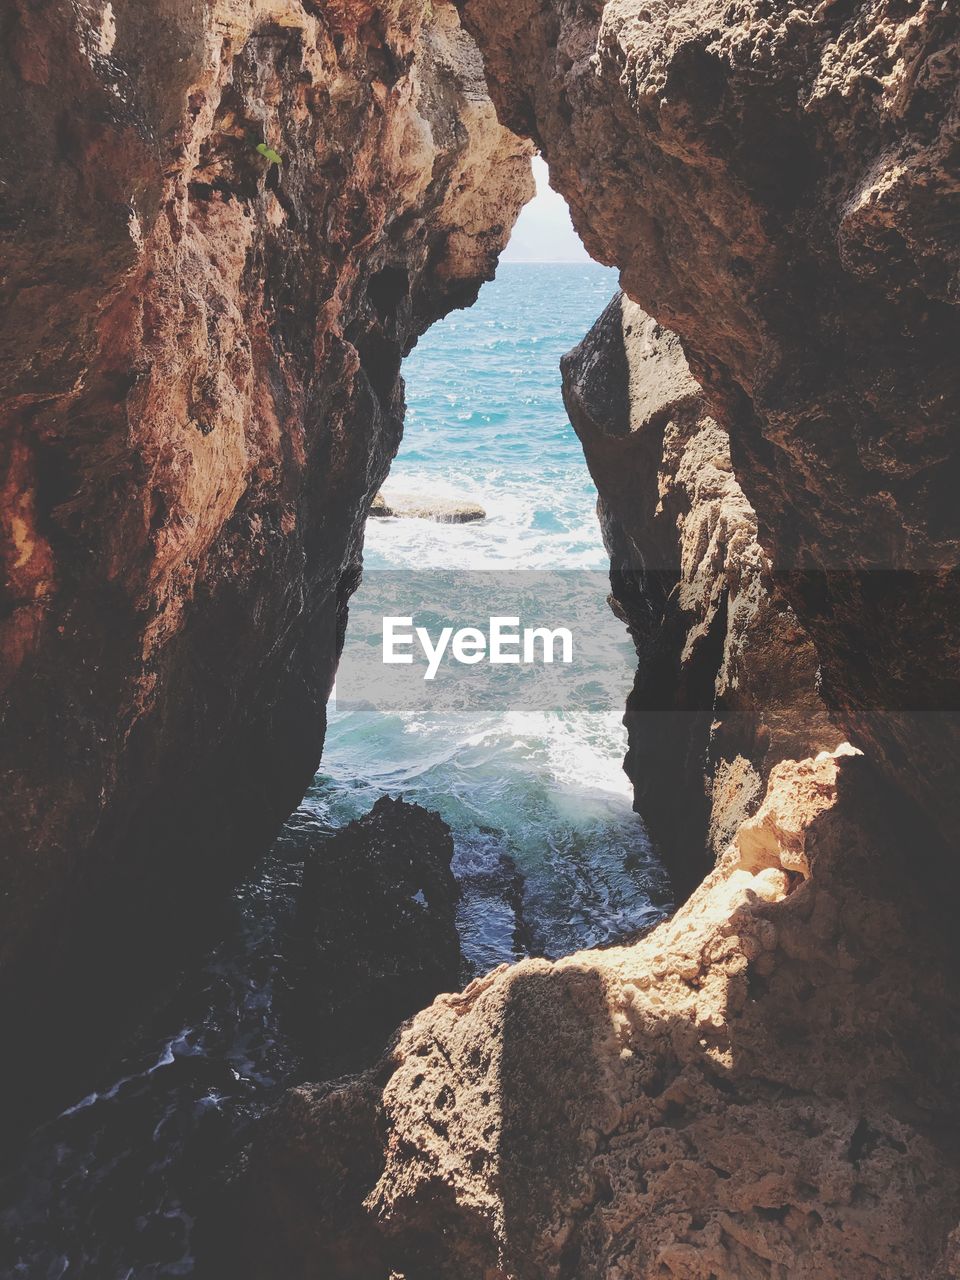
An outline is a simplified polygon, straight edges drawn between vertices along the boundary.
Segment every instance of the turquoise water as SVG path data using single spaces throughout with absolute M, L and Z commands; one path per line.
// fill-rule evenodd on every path
M 367 811 L 381 791 L 400 795 L 439 811 L 455 832 L 456 868 L 465 889 L 460 926 L 467 958 L 479 971 L 527 952 L 555 956 L 612 939 L 660 918 L 667 890 L 639 820 L 632 812 L 630 790 L 621 766 L 626 744 L 621 720 L 636 658 L 628 638 L 609 618 L 602 658 L 609 679 L 591 700 L 578 688 L 554 709 L 516 707 L 465 720 L 430 709 L 399 714 L 332 709 L 322 770 L 297 819 L 308 830 L 312 821 L 336 825 Z M 597 496 L 562 401 L 559 360 L 585 334 L 617 288 L 616 273 L 597 265 L 502 264 L 496 281 L 486 286 L 473 309 L 455 313 L 429 331 L 405 363 L 408 414 L 404 441 L 384 491 L 387 496 L 468 500 L 484 507 L 488 519 L 476 524 L 444 525 L 425 519 L 371 520 L 364 554 L 368 585 L 362 586 L 353 611 L 361 610 L 379 570 L 565 571 L 566 591 L 590 597 L 582 604 L 604 611 L 607 562 L 595 509 Z M 503 892 L 504 854 L 523 880 L 522 898 Z
M 474 308 L 454 313 L 429 331 L 405 362 L 407 421 L 404 440 L 384 492 L 471 499 L 483 506 L 491 518 L 479 525 L 441 526 L 425 521 L 370 522 L 364 561 L 369 568 L 418 568 L 447 566 L 504 569 L 606 569 L 608 565 L 595 512 L 596 494 L 562 402 L 559 364 L 561 356 L 580 341 L 617 289 L 616 272 L 597 265 L 502 264 L 496 281 L 484 287 Z
M 613 687 L 580 677 L 557 707 L 496 706 L 465 719 L 425 704 L 413 713 L 332 706 L 322 772 L 271 853 L 230 899 L 230 923 L 207 955 L 187 972 L 176 995 L 88 1094 L 34 1134 L 13 1157 L 11 1180 L 0 1191 L 0 1275 L 38 1280 L 145 1280 L 196 1275 L 196 1226 L 207 1189 L 244 1142 L 256 1117 L 303 1071 L 278 1009 L 285 982 L 284 938 L 295 911 L 303 848 L 323 832 L 366 812 L 381 793 L 402 794 L 440 812 L 454 829 L 456 869 L 464 890 L 459 922 L 467 961 L 477 971 L 527 953 L 557 955 L 655 923 L 665 911 L 667 887 L 632 805 L 621 762 L 626 742 L 620 721 L 635 658 L 625 634 L 610 625 L 600 655 Z M 355 620 L 378 602 L 370 596 L 380 570 L 564 570 L 565 606 L 602 608 L 606 562 L 594 509 L 595 495 L 560 397 L 559 357 L 582 337 L 616 288 L 613 274 L 596 266 L 510 266 L 483 292 L 477 306 L 433 328 L 407 361 L 408 429 L 387 492 L 475 499 L 489 512 L 485 522 L 460 528 L 422 520 L 371 521 L 367 541 L 368 578 L 355 603 Z

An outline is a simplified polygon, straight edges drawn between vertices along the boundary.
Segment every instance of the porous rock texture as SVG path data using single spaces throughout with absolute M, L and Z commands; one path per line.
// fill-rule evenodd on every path
M 795 612 L 817 648 L 828 703 L 848 733 L 895 785 L 914 796 L 955 849 L 960 835 L 960 689 L 960 531 L 958 422 L 960 418 L 960 161 L 960 10 L 939 0 L 458 0 L 462 16 L 483 50 L 490 88 L 504 121 L 539 142 L 590 252 L 619 268 L 627 295 L 678 337 L 715 418 L 729 431 L 734 472 L 758 519 L 759 539 Z
M 137 957 L 177 954 L 190 912 L 204 908 L 207 890 L 261 849 L 301 796 L 317 763 L 348 596 L 358 580 L 364 518 L 400 441 L 403 407 L 400 358 L 432 320 L 476 297 L 532 188 L 528 147 L 497 123 L 475 47 L 445 0 L 170 0 L 144 5 L 127 0 L 14 0 L 3 12 L 0 60 L 0 240 L 4 264 L 0 310 L 0 483 L 4 590 L 1 620 L 0 993 L 13 1066 L 30 1082 L 70 1044 L 77 1060 L 96 1038 L 87 997 L 108 1004 L 111 985 L 138 974 Z
M 935 919 L 911 870 L 906 838 L 863 758 L 844 745 L 835 752 L 774 766 L 762 806 L 742 827 L 720 862 L 673 919 L 635 945 L 501 968 L 415 1017 L 378 1070 L 358 1079 L 295 1089 L 266 1121 L 251 1156 L 244 1203 L 243 1275 L 272 1280 L 317 1276 L 417 1280 L 543 1280 L 946 1280 L 960 1184 L 958 1157 L 960 1015 L 946 918 Z
M 377 1070 L 355 1080 L 293 1090 L 264 1124 L 248 1168 L 249 1275 L 478 1280 L 940 1280 L 960 1275 L 956 940 L 948 906 L 960 824 L 958 680 L 958 350 L 960 12 L 939 0 L 741 0 L 457 0 L 465 24 L 478 40 L 502 121 L 540 144 L 591 253 L 620 267 L 625 293 L 566 366 L 568 401 L 598 485 L 620 607 L 637 635 L 641 666 L 630 712 L 635 777 L 672 778 L 673 796 L 641 795 L 667 831 L 685 797 L 698 799 L 680 861 L 698 829 L 720 859 L 671 920 L 634 945 L 502 968 L 413 1018 Z M 665 761 L 637 741 L 660 696 L 663 711 L 702 717 L 663 743 Z M 836 747 L 834 724 L 856 744 Z
M 835 747 L 842 736 L 831 723 L 819 692 L 818 655 L 790 607 L 778 592 L 769 560 L 758 544 L 756 517 L 732 471 L 728 434 L 711 415 L 685 361 L 678 339 L 621 294 L 615 298 L 585 340 L 562 361 L 565 400 L 599 493 L 598 514 L 611 561 L 614 604 L 629 625 L 638 649 L 638 671 L 626 712 L 629 741 L 626 765 L 640 811 L 669 869 L 679 898 L 692 891 L 723 852 L 743 821 L 760 805 L 773 765 Z

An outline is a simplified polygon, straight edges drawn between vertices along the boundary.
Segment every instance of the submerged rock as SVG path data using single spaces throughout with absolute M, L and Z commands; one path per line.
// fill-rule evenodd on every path
M 456 922 L 459 889 L 451 868 L 453 842 L 450 830 L 438 815 L 401 799 L 381 798 L 369 814 L 319 842 L 306 860 L 296 928 L 298 1022 L 315 1067 L 327 1075 L 372 1062 L 398 1025 L 442 992 L 458 989 L 464 976 Z
M 389 500 L 379 493 L 370 508 L 370 516 L 374 518 L 414 518 L 427 519 L 446 524 L 461 524 L 486 520 L 486 510 L 477 504 L 439 498 L 427 500 L 400 494 L 392 495 Z

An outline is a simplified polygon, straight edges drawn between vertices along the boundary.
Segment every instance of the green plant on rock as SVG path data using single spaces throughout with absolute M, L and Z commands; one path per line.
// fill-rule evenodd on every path
M 282 165 L 283 161 L 280 154 L 262 142 L 255 145 L 255 150 L 271 164 Z

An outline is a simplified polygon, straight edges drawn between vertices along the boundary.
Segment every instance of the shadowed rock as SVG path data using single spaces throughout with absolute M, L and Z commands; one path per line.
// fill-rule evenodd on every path
M 457 990 L 464 975 L 455 915 L 460 893 L 451 869 L 453 842 L 449 828 L 436 814 L 403 801 L 382 797 L 367 816 L 319 842 L 306 860 L 296 928 L 296 948 L 300 963 L 297 996 L 300 1028 L 317 1068 L 327 1076 L 372 1061 L 401 1022 L 445 990 Z
M 197 926 L 206 927 L 213 898 L 263 850 L 304 793 L 321 755 L 327 702 L 359 567 L 365 517 L 400 442 L 403 414 L 400 361 L 436 318 L 475 299 L 533 188 L 528 145 L 498 125 L 476 49 L 449 3 L 165 1 L 162 5 L 15 3 L 5 13 L 0 88 L 0 153 L 17 180 L 0 183 L 0 253 L 5 267 L 0 308 L 0 880 L 0 1007 L 9 1037 L 22 1047 L 2 1065 L 24 1077 L 4 1092 L 22 1107 L 72 1044 L 71 1068 L 116 1025 L 118 1009 L 143 1007 L 148 964 L 167 975 Z
M 622 295 L 617 295 L 582 343 L 562 360 L 565 402 L 599 492 L 598 515 L 611 562 L 614 608 L 629 624 L 638 652 L 638 670 L 624 720 L 630 734 L 625 768 L 633 783 L 637 805 L 669 869 L 676 893 L 684 897 L 701 881 L 741 824 L 760 805 L 773 765 L 835 747 L 841 738 L 820 695 L 817 652 L 779 588 L 770 562 L 758 543 L 757 518 L 733 473 L 728 434 L 714 418 L 688 368 L 678 339 Z
M 757 516 L 758 542 L 777 574 L 785 597 L 817 650 L 826 704 L 846 735 L 937 824 L 955 860 L 960 837 L 960 516 L 960 363 L 960 209 L 958 205 L 957 122 L 960 109 L 960 12 L 955 4 L 875 0 L 817 5 L 784 0 L 727 5 L 709 0 L 457 0 L 461 15 L 482 49 L 490 89 L 503 121 L 538 141 L 591 254 L 619 267 L 625 293 L 679 339 L 711 414 L 728 433 L 735 478 Z
M 960 1183 L 960 1097 L 954 1063 L 960 1050 L 960 1005 L 952 980 L 956 944 L 947 914 L 932 917 L 901 853 L 911 829 L 876 785 L 864 760 L 848 748 L 773 768 L 762 807 L 742 827 L 715 870 L 672 919 L 636 945 L 502 967 L 457 995 L 443 995 L 408 1025 L 377 1070 L 356 1080 L 295 1089 L 263 1123 L 251 1154 L 242 1200 L 242 1276 L 259 1280 L 384 1280 L 392 1274 L 411 1280 L 610 1280 L 947 1280 Z

